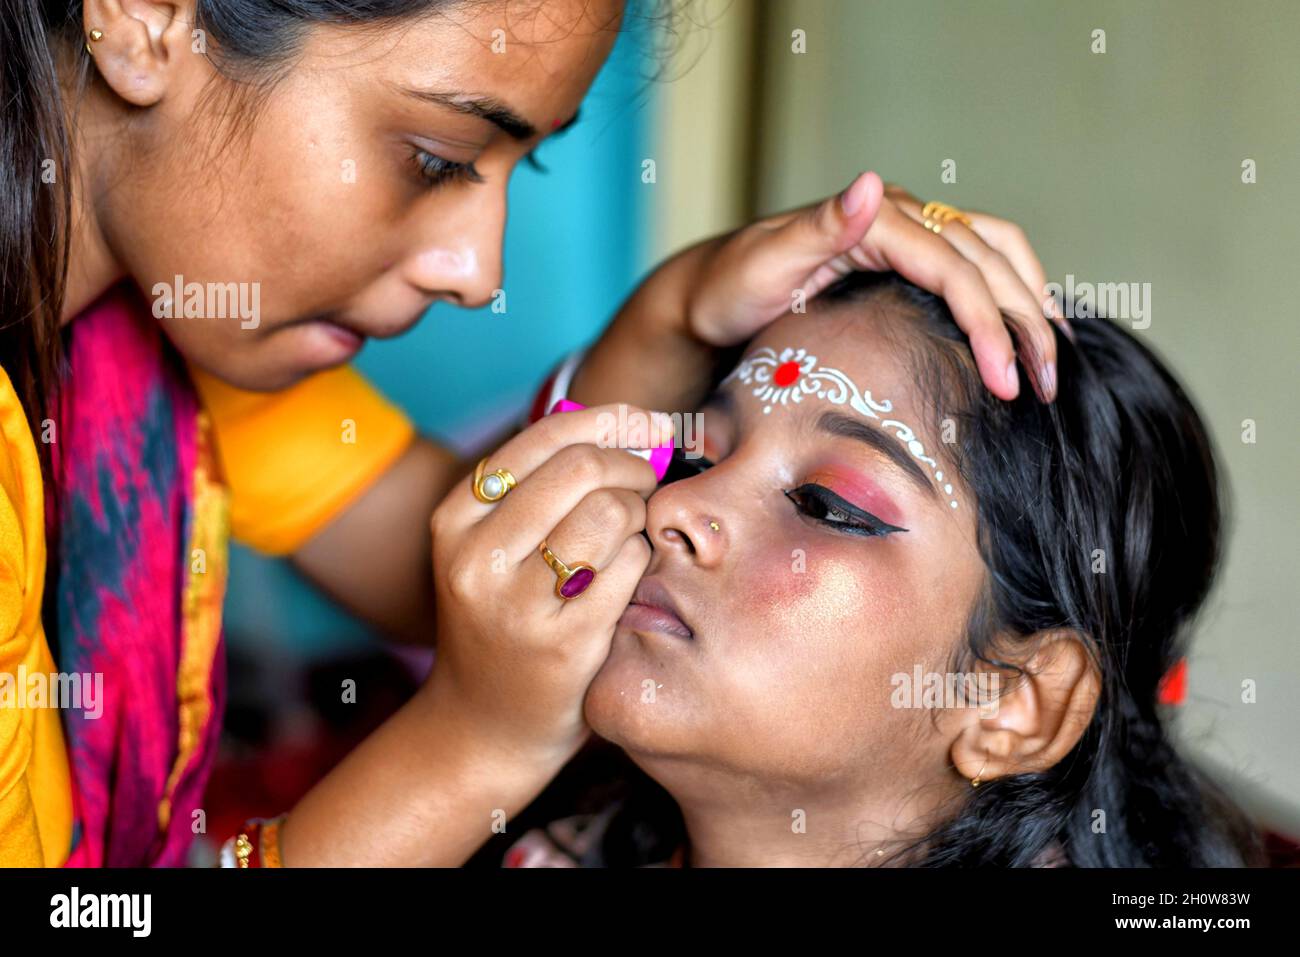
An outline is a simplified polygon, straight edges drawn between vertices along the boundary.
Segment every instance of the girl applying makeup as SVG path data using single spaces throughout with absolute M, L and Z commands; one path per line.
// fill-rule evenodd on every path
M 23 0 L 0 11 L 6 97 L 1 227 L 0 517 L 5 563 L 0 670 L 103 674 L 106 713 L 96 720 L 74 711 L 0 709 L 0 862 L 9 864 L 170 865 L 184 861 L 221 724 L 225 679 L 220 617 L 228 536 L 291 559 L 309 578 L 397 639 L 431 641 L 437 614 L 427 516 L 468 467 L 423 437 L 346 365 L 365 339 L 402 333 L 436 300 L 480 306 L 499 285 L 508 174 L 546 134 L 572 120 L 626 13 L 618 0 L 546 0 L 542 18 L 534 0 L 290 0 L 89 0 L 57 3 Z M 528 432 L 533 456 L 576 467 L 543 498 L 584 527 L 594 507 L 629 510 L 652 490 L 645 463 L 609 464 L 594 446 L 599 403 L 623 399 L 645 407 L 688 408 L 718 349 L 741 341 L 786 310 L 794 288 L 812 296 L 852 268 L 895 268 L 947 299 L 972 339 L 987 388 L 1004 399 L 1020 390 L 1001 309 L 1022 313 L 1044 364 L 1031 379 L 1045 397 L 1054 394 L 1053 339 L 1039 309 L 1043 272 L 1015 226 L 987 216 L 927 231 L 918 201 L 864 173 L 843 194 L 694 246 L 662 265 L 624 306 L 573 377 L 572 396 L 598 408 Z M 467 736 L 461 696 L 426 688 L 292 814 L 284 830 L 287 863 L 404 863 L 462 858 L 472 848 L 456 838 L 434 851 L 447 814 L 473 807 L 476 782 L 496 793 L 496 807 L 519 808 L 538 781 L 503 789 L 493 770 L 523 757 L 544 779 L 581 736 L 569 700 L 572 676 L 546 657 L 496 649 L 482 661 L 491 676 L 516 659 L 535 723 L 504 722 L 490 748 Z M 190 317 L 145 298 L 177 276 L 198 284 L 258 283 L 261 311 L 255 323 Z M 583 604 L 597 616 L 627 602 L 605 567 Z M 546 647 L 554 622 L 523 621 L 518 640 Z M 623 583 L 630 595 L 638 546 L 628 545 Z M 339 443 L 340 420 L 354 420 L 361 441 Z M 510 35 L 503 54 L 486 42 L 501 28 Z

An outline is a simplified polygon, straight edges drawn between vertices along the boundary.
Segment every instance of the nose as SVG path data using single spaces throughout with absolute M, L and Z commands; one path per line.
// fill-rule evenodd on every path
M 429 300 L 442 298 L 469 309 L 487 305 L 501 286 L 503 271 L 502 255 L 506 209 L 505 186 L 495 189 L 482 185 L 467 185 L 460 190 L 459 200 L 454 207 L 440 203 L 433 204 L 429 215 L 431 232 L 437 233 L 418 245 L 408 258 L 402 270 L 405 280 Z
M 648 499 L 646 530 L 654 549 L 704 568 L 716 568 L 725 560 L 731 538 L 738 532 L 738 517 L 716 504 L 725 501 L 718 486 L 720 466 L 715 466 L 706 472 L 662 486 Z

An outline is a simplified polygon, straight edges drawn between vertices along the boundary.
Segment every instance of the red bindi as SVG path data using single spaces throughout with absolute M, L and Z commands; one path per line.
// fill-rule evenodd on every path
M 778 366 L 773 374 L 773 383 L 779 387 L 784 387 L 790 385 L 796 381 L 800 374 L 800 368 L 798 363 L 794 361 L 788 361 Z

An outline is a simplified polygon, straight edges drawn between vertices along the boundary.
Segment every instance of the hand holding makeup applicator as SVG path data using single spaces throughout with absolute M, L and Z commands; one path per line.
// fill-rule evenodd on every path
M 629 453 L 645 460 L 652 466 L 657 481 L 662 481 L 667 471 L 673 455 L 674 446 L 671 442 L 651 449 L 624 449 Z M 563 398 L 556 401 L 547 414 L 577 410 L 587 408 L 583 404 Z

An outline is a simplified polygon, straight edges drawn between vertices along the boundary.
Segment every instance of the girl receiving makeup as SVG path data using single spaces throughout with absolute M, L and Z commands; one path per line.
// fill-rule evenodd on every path
M 1192 620 L 1212 584 L 1221 541 L 1217 467 L 1198 411 L 1163 362 L 1117 323 L 1082 318 L 1055 340 L 1064 391 L 1049 405 L 1027 394 L 1005 403 L 982 388 L 968 340 L 942 300 L 893 273 L 856 272 L 828 288 L 806 315 L 786 315 L 759 332 L 702 404 L 703 456 L 678 455 L 661 485 L 621 450 L 563 457 L 569 467 L 623 473 L 649 496 L 602 496 L 596 524 L 574 523 L 543 502 L 555 474 L 530 445 L 572 412 L 546 418 L 487 458 L 526 471 L 504 502 L 485 508 L 465 489 L 444 501 L 435 520 L 435 549 L 449 557 L 439 581 L 444 643 L 433 680 L 466 724 L 533 745 L 497 769 L 542 794 L 498 835 L 468 814 L 461 824 L 482 839 L 474 866 L 1237 866 L 1259 862 L 1259 841 L 1241 813 L 1174 747 L 1170 728 L 1178 713 L 1164 681 L 1185 655 Z M 558 602 L 547 588 L 552 573 L 528 546 L 541 533 L 559 555 L 592 558 L 600 572 L 580 598 Z M 900 699 L 897 688 L 914 673 L 995 677 L 988 700 Z M 565 675 L 567 691 L 541 703 L 503 694 L 498 682 L 527 656 Z M 491 546 L 524 558 L 497 577 L 477 571 Z M 548 761 L 537 757 L 542 741 L 567 741 Z

